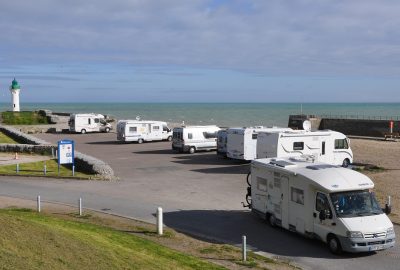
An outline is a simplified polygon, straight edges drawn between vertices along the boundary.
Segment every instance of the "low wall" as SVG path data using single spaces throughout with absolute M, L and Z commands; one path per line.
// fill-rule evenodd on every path
M 323 118 L 320 125 L 320 129 L 329 129 L 341 132 L 347 135 L 365 136 L 376 137 L 384 137 L 384 134 L 390 132 L 389 126 L 390 124 L 390 120 L 374 120 L 352 119 L 337 119 Z M 400 132 L 400 121 L 393 121 L 394 123 L 393 132 Z
M 43 140 L 39 139 L 27 134 L 21 132 L 14 128 L 7 126 L 0 126 L 0 131 L 4 133 L 13 138 L 19 142 L 23 142 L 20 144 L 0 144 L 0 152 L 10 152 L 29 153 L 33 153 L 45 155 L 51 155 L 52 153 L 56 153 L 57 147 L 56 145 L 53 145 Z M 108 180 L 112 180 L 116 179 L 113 169 L 109 165 L 103 161 L 91 156 L 75 151 L 75 165 L 76 169 L 82 171 L 93 174 L 97 176 L 102 179 Z

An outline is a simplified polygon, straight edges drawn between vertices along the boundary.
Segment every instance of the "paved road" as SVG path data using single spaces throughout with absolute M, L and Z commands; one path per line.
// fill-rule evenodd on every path
M 135 144 L 120 144 L 115 142 L 115 134 L 66 135 L 40 134 L 40 138 L 53 142 L 67 138 L 75 140 L 77 150 L 97 157 L 107 162 L 112 166 L 120 180 L 116 182 L 61 180 L 52 180 L 36 178 L 0 177 L 0 195 L 10 195 L 34 199 L 39 193 L 44 199 L 74 204 L 81 195 L 86 207 L 108 211 L 153 222 L 156 206 L 163 206 L 165 213 L 164 222 L 168 226 L 197 237 L 206 238 L 240 245 L 241 235 L 247 235 L 249 243 L 254 249 L 290 259 L 305 269 L 399 269 L 400 250 L 397 246 L 393 249 L 383 252 L 353 255 L 348 254 L 340 257 L 331 255 L 323 243 L 302 237 L 284 230 L 271 228 L 242 208 L 241 203 L 246 188 L 245 177 L 249 165 L 218 158 L 212 151 L 192 155 L 172 153 L 169 142 L 146 143 L 141 145 Z M 396 225 L 396 232 L 400 236 L 400 230 Z

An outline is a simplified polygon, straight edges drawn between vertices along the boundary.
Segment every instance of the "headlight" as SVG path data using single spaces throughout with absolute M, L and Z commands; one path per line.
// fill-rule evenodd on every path
M 387 235 L 394 234 L 395 232 L 394 233 L 394 229 L 395 228 L 391 227 L 387 229 Z
M 363 238 L 363 234 L 361 232 L 357 231 L 348 231 L 347 233 L 347 237 L 352 238 Z

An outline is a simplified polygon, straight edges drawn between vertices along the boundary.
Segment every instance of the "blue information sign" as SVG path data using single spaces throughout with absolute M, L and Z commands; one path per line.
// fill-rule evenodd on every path
M 57 153 L 58 159 L 58 165 L 63 164 L 71 164 L 71 162 L 74 166 L 74 141 L 70 140 L 60 140 L 62 141 L 58 141 L 58 155 Z

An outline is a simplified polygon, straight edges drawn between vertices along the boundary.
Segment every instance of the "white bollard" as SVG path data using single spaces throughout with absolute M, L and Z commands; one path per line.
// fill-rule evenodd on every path
M 247 261 L 247 250 L 246 237 L 244 234 L 242 237 L 242 259 L 243 261 Z
M 72 176 L 75 176 L 75 166 L 73 164 L 72 169 Z
M 82 216 L 82 198 L 79 198 L 79 216 Z
M 387 199 L 387 205 L 390 206 L 391 206 L 391 196 L 389 195 Z
M 44 163 L 44 175 L 48 174 L 47 173 L 47 170 L 46 163 Z
M 16 167 L 16 172 L 18 175 L 19 171 L 19 164 L 17 162 Z
M 163 235 L 163 212 L 161 207 L 158 207 L 157 210 L 157 215 L 156 213 L 157 219 L 157 234 L 159 235 Z
M 38 196 L 37 197 L 37 212 L 39 212 L 40 214 L 41 210 L 41 199 L 40 195 Z

